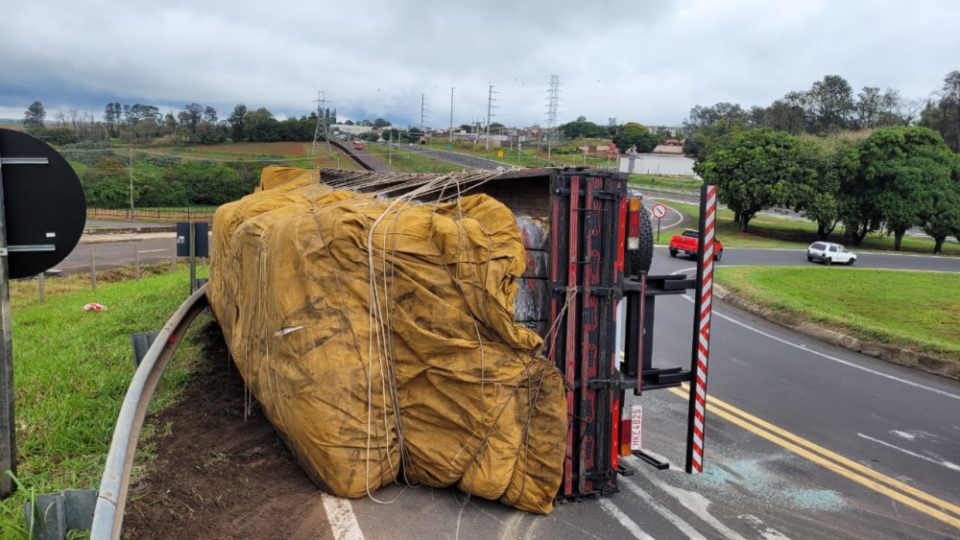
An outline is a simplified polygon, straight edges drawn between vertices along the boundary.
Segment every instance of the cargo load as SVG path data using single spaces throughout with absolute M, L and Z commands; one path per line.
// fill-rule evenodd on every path
M 537 266 L 538 253 L 527 253 L 514 212 L 487 194 L 460 194 L 460 177 L 442 175 L 408 188 L 358 189 L 358 185 L 327 185 L 319 172 L 281 167 L 267 167 L 258 191 L 215 211 L 208 297 L 234 360 L 248 388 L 311 478 L 324 490 L 343 497 L 373 496 L 379 487 L 395 482 L 442 487 L 455 485 L 464 492 L 536 513 L 549 513 L 563 477 L 569 414 L 563 376 L 543 355 L 544 322 L 538 299 L 517 319 L 516 303 L 525 271 Z

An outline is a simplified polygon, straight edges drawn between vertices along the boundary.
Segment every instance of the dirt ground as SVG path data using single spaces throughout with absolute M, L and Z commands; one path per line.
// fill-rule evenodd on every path
M 210 344 L 195 376 L 189 384 L 178 403 L 149 418 L 157 433 L 148 443 L 152 443 L 156 457 L 147 474 L 138 484 L 132 485 L 124 520 L 124 537 L 135 539 L 218 539 L 329 538 L 331 533 L 321 499 L 321 493 L 302 471 L 255 402 L 248 417 L 244 419 L 244 386 L 229 357 L 219 328 L 211 323 L 203 329 L 201 337 Z

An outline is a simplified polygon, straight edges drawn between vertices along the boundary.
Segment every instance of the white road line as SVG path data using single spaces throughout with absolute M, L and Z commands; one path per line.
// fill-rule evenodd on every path
M 656 478 L 656 475 L 643 475 L 649 480 L 656 485 L 662 490 L 676 499 L 681 505 L 707 523 L 720 533 L 721 535 L 730 540 L 746 540 L 743 536 L 721 522 L 709 512 L 710 501 L 701 494 L 697 492 L 684 490 L 670 485 L 663 481 Z
M 642 530 L 636 522 L 635 522 L 622 511 L 607 497 L 601 497 L 598 501 L 601 508 L 609 515 L 617 520 L 634 538 L 644 540 L 654 540 L 652 537 Z
M 713 314 L 734 324 L 775 341 L 795 348 L 830 361 L 869 373 L 910 386 L 938 394 L 951 399 L 960 400 L 960 395 L 935 388 L 876 370 L 824 353 L 814 350 L 804 345 L 792 342 L 769 333 L 714 310 Z M 692 269 L 688 268 L 673 272 L 672 274 L 684 273 Z M 693 299 L 686 295 L 682 295 L 686 300 L 693 303 Z
M 324 506 L 334 539 L 339 540 L 365 540 L 355 514 L 352 509 L 352 505 L 349 499 L 332 496 L 322 492 L 321 497 Z
M 666 519 L 688 537 L 692 540 L 706 540 L 706 538 L 701 534 L 691 525 L 658 502 L 648 493 L 639 486 L 635 481 L 628 477 L 624 477 L 620 479 L 620 485 L 624 486 L 626 489 L 638 497 L 646 504 Z
M 858 432 L 857 436 L 862 438 L 882 445 L 909 455 L 929 462 L 960 473 L 960 465 L 944 460 L 934 459 L 912 451 L 896 446 L 892 444 L 869 436 Z

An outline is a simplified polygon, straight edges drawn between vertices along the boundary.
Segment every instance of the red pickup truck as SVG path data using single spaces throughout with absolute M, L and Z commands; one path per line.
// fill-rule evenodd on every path
M 680 252 L 687 255 L 696 256 L 698 249 L 698 231 L 688 229 L 679 235 L 674 235 L 671 239 L 669 246 L 669 252 L 671 257 L 676 257 Z M 723 254 L 723 245 L 719 240 L 715 239 L 714 256 L 714 261 L 720 261 Z

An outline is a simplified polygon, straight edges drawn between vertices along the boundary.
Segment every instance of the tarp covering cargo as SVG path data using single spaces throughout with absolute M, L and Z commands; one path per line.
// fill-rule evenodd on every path
M 541 337 L 514 321 L 514 298 L 527 262 L 516 222 L 509 208 L 485 194 L 451 198 L 458 186 L 440 176 L 394 199 L 325 185 L 316 171 L 267 167 L 258 192 L 216 210 L 208 295 L 235 362 L 248 388 L 316 484 L 336 495 L 350 497 L 370 496 L 380 486 L 396 481 L 440 487 L 454 485 L 465 492 L 537 513 L 549 513 L 561 480 L 568 422 L 562 377 L 540 354 Z

